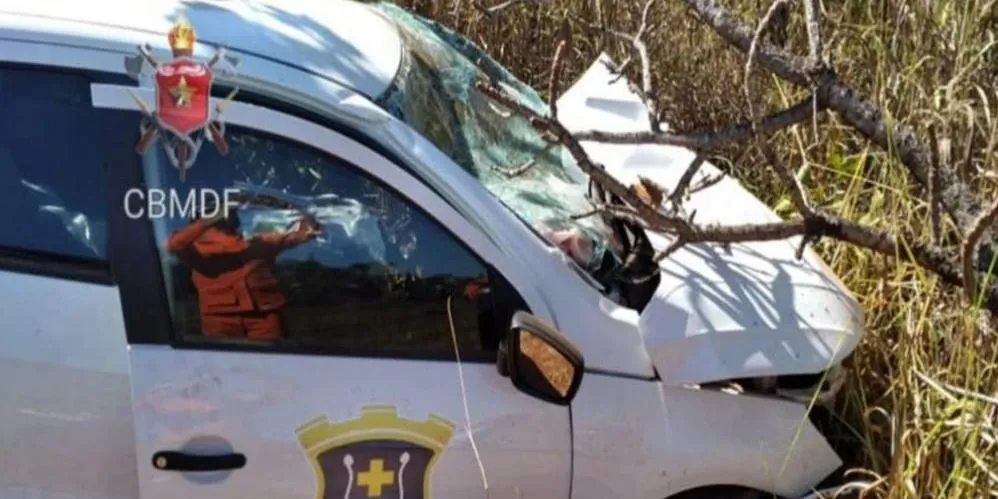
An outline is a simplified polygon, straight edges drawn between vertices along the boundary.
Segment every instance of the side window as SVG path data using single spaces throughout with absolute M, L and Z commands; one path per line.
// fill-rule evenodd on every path
M 155 226 L 176 336 L 179 341 L 270 342 L 276 346 L 355 355 L 453 359 L 452 321 L 463 359 L 494 359 L 498 335 L 508 322 L 510 306 L 524 306 L 505 282 L 490 286 L 499 277 L 440 224 L 396 192 L 345 161 L 297 143 L 231 125 L 225 134 L 231 151 L 223 157 L 207 142 L 182 182 L 160 146 L 143 159 L 149 190 L 131 192 L 128 207 L 132 215 L 144 210 Z
M 0 67 L 0 109 L 4 110 L 0 124 L 0 249 L 54 256 L 98 260 L 106 260 L 106 202 L 103 176 L 105 159 L 102 154 L 102 140 L 113 124 L 97 122 L 100 111 L 93 109 L 90 100 L 90 79 L 80 74 Z M 120 132 L 132 135 L 135 129 L 134 124 Z

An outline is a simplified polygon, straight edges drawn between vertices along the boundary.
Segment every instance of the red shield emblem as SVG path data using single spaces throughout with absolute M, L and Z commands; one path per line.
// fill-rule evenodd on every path
M 209 120 L 209 108 L 212 71 L 207 65 L 184 57 L 159 65 L 156 72 L 156 115 L 161 126 L 180 135 L 188 135 L 198 129 L 204 127 Z

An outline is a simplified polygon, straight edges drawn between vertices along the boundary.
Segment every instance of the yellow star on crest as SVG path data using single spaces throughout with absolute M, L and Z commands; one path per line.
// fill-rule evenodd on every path
M 171 95 L 174 97 L 174 102 L 176 107 L 191 107 L 191 97 L 195 94 L 196 90 L 192 87 L 188 85 L 184 76 L 181 76 L 179 83 L 170 90 Z

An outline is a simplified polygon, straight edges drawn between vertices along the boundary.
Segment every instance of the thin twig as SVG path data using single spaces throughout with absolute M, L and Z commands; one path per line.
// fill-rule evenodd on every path
M 800 214 L 806 219 L 815 216 L 806 192 L 800 180 L 789 167 L 781 160 L 777 154 L 767 142 L 760 140 L 760 146 L 767 161 L 772 165 L 781 181 L 789 188 L 791 199 Z M 819 236 L 807 233 L 801 240 L 795 254 L 796 260 L 801 260 L 808 245 L 817 241 Z
M 781 160 L 771 146 L 766 141 L 760 141 L 759 145 L 762 151 L 764 156 L 774 169 L 782 182 L 788 187 L 792 201 L 799 212 L 806 217 L 810 215 L 812 211 L 811 206 L 806 191 L 798 178 L 786 163 Z
M 762 36 L 774 15 L 782 8 L 788 8 L 788 0 L 774 0 L 769 9 L 758 25 L 748 53 L 748 59 L 745 66 L 744 88 L 753 134 L 766 159 L 775 170 L 782 183 L 790 190 L 791 199 L 798 212 L 806 219 L 812 218 L 814 214 L 806 192 L 801 182 L 787 164 L 781 160 L 766 139 L 758 136 L 756 125 L 756 117 L 751 89 L 751 72 L 755 59 L 756 51 Z M 816 240 L 817 236 L 809 234 L 803 237 L 795 254 L 797 260 L 801 259 L 808 244 Z
M 820 35 L 820 24 L 819 20 L 820 10 L 819 0 L 805 0 L 805 14 L 810 53 L 813 65 L 815 69 L 820 67 L 823 63 L 821 38 Z
M 652 132 L 661 132 L 661 127 L 658 115 L 657 102 L 653 95 L 652 82 L 652 71 L 648 53 L 647 47 L 642 38 L 649 26 L 648 22 L 650 10 L 655 0 L 648 0 L 645 5 L 642 12 L 642 19 L 640 27 L 632 42 L 639 55 L 642 65 L 642 88 L 645 98 L 645 102 L 648 112 L 650 124 Z
M 678 250 L 685 245 L 686 241 L 681 237 L 677 237 L 670 245 L 660 252 L 653 257 L 653 261 L 657 263 L 662 261 L 671 256 L 674 252 Z
M 935 380 L 927 375 L 914 369 L 914 374 L 924 382 L 934 388 L 946 397 L 951 402 L 958 402 L 958 400 L 951 392 L 983 402 L 998 407 L 998 398 L 989 396 L 976 392 L 958 387 L 941 381 Z
M 476 7 L 476 9 L 488 16 L 505 9 L 527 1 L 537 2 L 539 0 L 507 0 L 490 7 L 483 4 L 477 1 L 472 4 Z
M 750 124 L 755 127 L 756 115 L 750 90 L 751 71 L 755 62 L 757 49 L 760 41 L 763 35 L 776 13 L 782 7 L 787 9 L 789 0 L 774 0 L 767 12 L 758 24 L 748 52 L 748 59 L 745 65 L 744 72 L 744 86 L 750 120 Z
M 689 189 L 688 194 L 692 195 L 707 189 L 715 185 L 721 181 L 727 176 L 725 172 L 721 172 L 715 175 L 705 178 Z
M 673 206 L 679 206 L 687 194 L 691 181 L 699 171 L 701 166 L 706 162 L 706 156 L 698 154 L 684 172 L 668 199 Z
M 548 89 L 549 106 L 551 117 L 557 119 L 558 80 L 560 75 L 561 59 L 565 51 L 567 40 L 561 40 L 555 51 L 550 71 Z
M 645 105 L 648 115 L 651 132 L 656 133 L 661 132 L 661 124 L 658 114 L 657 101 L 654 96 L 652 81 L 652 68 L 647 47 L 643 39 L 644 34 L 652 27 L 649 22 L 651 8 L 656 0 L 647 0 L 642 10 L 641 23 L 636 33 L 632 35 L 590 24 L 594 29 L 602 29 L 610 34 L 628 41 L 639 59 L 641 64 L 641 85 L 636 93 Z M 616 72 L 621 77 L 626 66 L 622 65 Z M 627 62 L 630 63 L 630 57 Z
M 493 165 L 493 170 L 509 178 L 514 178 L 522 175 L 531 169 L 536 164 L 539 157 L 548 153 L 558 143 L 552 142 L 548 142 L 542 151 L 521 165 L 512 169 L 507 169 Z
M 560 92 L 558 86 L 563 65 L 563 59 L 566 53 L 570 52 L 571 30 L 567 18 L 562 19 L 560 40 L 556 48 L 551 65 L 548 86 L 548 95 L 550 112 L 552 119 L 557 119 L 557 102 Z
M 604 61 L 608 67 L 609 71 L 615 76 L 609 82 L 611 85 L 616 83 L 622 78 L 626 77 L 626 73 L 625 73 L 627 69 L 633 61 L 633 57 L 629 56 L 624 61 L 615 67 L 606 61 Z

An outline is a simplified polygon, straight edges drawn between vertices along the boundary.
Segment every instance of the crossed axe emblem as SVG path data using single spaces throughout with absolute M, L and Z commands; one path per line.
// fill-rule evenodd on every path
M 140 138 L 136 146 L 136 153 L 143 155 L 157 138 L 164 137 L 164 149 L 172 165 L 179 170 L 180 180 L 184 182 L 186 170 L 192 166 L 206 137 L 213 143 L 222 155 L 228 154 L 229 147 L 224 136 L 225 124 L 219 119 L 238 93 L 238 88 L 234 88 L 223 100 L 216 103 L 213 115 L 209 116 L 201 134 L 195 139 L 190 135 L 178 134 L 164 127 L 158 118 L 156 113 L 135 91 L 129 90 L 130 94 L 139 107 L 143 117 L 140 127 Z M 152 55 L 150 44 L 138 47 L 139 55 L 125 58 L 126 71 L 138 80 L 144 64 L 147 63 L 157 72 L 162 64 Z M 233 73 L 239 59 L 226 54 L 225 49 L 219 46 L 213 56 L 205 65 L 209 71 L 214 71 L 217 64 L 224 60 L 227 64 L 219 69 L 219 73 Z

